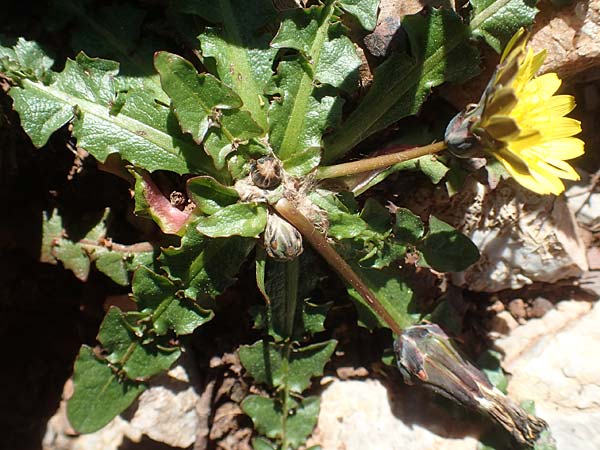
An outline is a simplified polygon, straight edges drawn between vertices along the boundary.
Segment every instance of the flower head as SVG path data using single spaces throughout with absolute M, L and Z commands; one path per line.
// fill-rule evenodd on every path
M 584 154 L 584 141 L 573 137 L 581 131 L 580 122 L 564 116 L 575 108 L 574 98 L 569 95 L 554 95 L 561 85 L 561 81 L 555 72 L 535 77 L 546 56 L 545 50 L 536 54 L 526 46 L 528 35 L 522 28 L 512 38 L 503 52 L 500 63 L 477 105 L 472 105 L 452 119 L 446 131 L 446 142 L 450 151 L 458 157 L 470 157 L 478 148 L 494 156 L 521 185 L 539 194 L 559 194 L 565 190 L 562 179 L 578 180 L 579 176 L 566 161 Z

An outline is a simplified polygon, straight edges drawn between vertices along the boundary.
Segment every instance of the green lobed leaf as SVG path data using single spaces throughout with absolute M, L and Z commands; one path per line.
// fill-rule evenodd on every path
M 286 440 L 292 447 L 296 448 L 301 445 L 311 433 L 317 421 L 320 404 L 320 399 L 316 396 L 304 398 L 295 408 L 293 412 L 285 420 L 286 427 L 283 429 L 283 424 L 281 407 L 275 400 L 257 395 L 250 395 L 244 399 L 241 405 L 243 412 L 250 416 L 257 431 L 272 439 Z
M 256 30 L 273 20 L 275 11 L 271 2 L 267 0 L 254 1 L 250 9 L 244 0 L 190 0 L 181 2 L 179 8 L 183 11 L 204 16 L 207 20 L 220 23 L 220 28 L 207 27 L 199 37 L 204 58 L 213 58 L 216 63 L 217 74 L 222 81 L 239 95 L 243 102 L 243 109 L 248 111 L 259 126 L 265 131 L 267 130 L 267 108 L 268 102 L 264 94 L 265 87 L 272 74 L 272 63 L 277 50 L 269 47 L 269 36 L 261 34 Z M 205 14 L 212 9 L 213 14 Z
M 73 0 L 53 0 L 51 14 L 58 16 L 60 21 L 70 30 L 70 45 L 75 53 L 82 51 L 93 56 L 119 61 L 121 67 L 120 76 L 114 79 L 119 91 L 135 88 L 142 89 L 162 101 L 168 101 L 166 94 L 162 91 L 158 75 L 153 72 L 153 55 L 156 49 L 165 47 L 166 43 L 156 35 L 152 34 L 150 26 L 145 28 L 143 38 L 141 32 L 145 24 L 146 11 L 135 6 L 125 3 L 119 5 L 119 12 L 115 15 L 115 6 L 111 4 L 107 5 L 97 5 L 92 2 L 85 2 Z
M 295 49 L 303 53 L 309 60 L 312 56 L 311 54 L 315 49 L 318 51 L 326 37 L 329 17 L 325 16 L 332 13 L 331 9 L 325 10 L 324 6 L 303 9 L 305 8 L 298 8 L 290 10 L 280 25 L 278 32 L 271 42 L 271 46 L 275 48 L 288 48 Z M 321 41 L 316 45 L 314 44 L 317 39 Z M 318 29 L 323 25 L 322 30 Z
M 258 237 L 265 229 L 267 218 L 267 214 L 266 209 L 263 205 L 247 203 L 237 203 L 224 207 L 210 216 L 197 218 L 196 229 L 201 233 L 207 236 L 215 238 L 220 237 L 229 237 L 235 235 L 245 237 Z
M 416 215 L 406 208 L 398 208 L 396 211 L 396 219 L 394 229 L 397 237 L 403 241 L 409 243 L 416 243 L 424 235 L 425 227 L 419 216 Z
M 538 0 L 469 0 L 472 6 L 471 21 L 472 34 L 482 38 L 499 54 L 516 31 L 521 27 L 531 25 L 538 10 L 535 6 Z
M 255 245 L 255 240 L 236 236 L 220 239 L 210 239 L 198 232 L 191 223 L 182 239 L 180 247 L 176 248 L 170 247 L 163 250 L 160 261 L 164 270 L 168 273 L 170 278 L 180 281 L 185 287 L 185 296 L 196 300 L 199 296 L 213 298 L 221 293 L 236 280 L 236 276 L 241 265 Z
M 391 219 L 389 211 L 375 200 L 371 198 L 366 201 L 363 209 L 360 215 L 367 225 L 367 229 L 354 239 L 350 244 L 350 248 L 355 254 L 352 259 L 359 261 L 361 267 L 379 269 L 389 266 L 391 263 L 404 257 L 406 253 L 406 246 L 404 241 L 398 239 L 392 232 L 392 228 Z M 344 253 L 349 253 L 347 249 Z
M 159 335 L 164 335 L 167 331 L 172 330 L 178 335 L 190 334 L 197 328 L 213 318 L 213 312 L 202 308 L 192 300 L 185 297 L 179 293 L 179 288 L 167 278 L 153 272 L 145 267 L 140 267 L 135 273 L 132 284 L 133 294 L 140 311 L 150 310 L 155 331 Z
M 82 281 L 87 281 L 91 266 L 90 260 L 88 255 L 82 247 L 76 243 L 65 239 L 61 239 L 54 246 L 53 252 L 57 259 L 62 262 L 65 269 L 72 271 L 77 278 Z
M 386 208 L 373 198 L 368 198 L 365 202 L 363 209 L 360 214 L 361 219 L 365 221 L 373 231 L 383 234 L 389 231 L 391 227 L 391 218 L 388 209 Z
M 308 302 L 304 302 L 302 313 L 302 322 L 303 326 L 302 328 L 305 334 L 309 336 L 325 330 L 324 324 L 327 314 L 334 302 L 330 302 L 323 304 L 315 304 Z
M 151 94 L 135 88 L 123 96 L 118 111 L 112 110 L 116 103 L 114 79 L 118 70 L 118 64 L 111 61 L 90 58 L 80 53 L 75 60 L 67 60 L 64 71 L 55 75 L 54 81 L 49 85 L 29 80 L 22 80 L 22 87 L 13 87 L 9 93 L 13 97 L 15 110 L 19 113 L 22 126 L 38 148 L 44 145 L 53 132 L 72 120 L 74 125 L 73 132 L 78 141 L 78 146 L 85 149 L 102 162 L 112 153 L 119 153 L 121 157 L 138 167 L 150 170 L 170 170 L 181 174 L 202 172 L 218 176 L 217 172 L 207 156 L 203 154 L 193 142 L 177 131 L 176 120 L 167 108 L 155 102 Z
M 249 346 L 240 346 L 239 351 L 240 360 L 245 368 L 257 383 L 263 383 L 276 388 L 286 386 L 293 392 L 301 393 L 310 386 L 310 378 L 322 375 L 324 366 L 329 360 L 338 341 L 330 340 L 296 349 L 291 349 L 287 355 L 286 350 L 289 344 L 278 344 L 266 341 L 259 341 Z
M 268 93 L 282 97 L 273 101 L 269 110 L 270 140 L 276 154 L 283 161 L 285 169 L 296 175 L 303 175 L 314 168 L 317 164 L 320 158 L 321 137 L 326 128 L 334 125 L 340 117 L 342 104 L 341 99 L 327 96 L 318 99 L 311 95 L 313 91 L 312 78 L 306 73 L 302 63 L 295 61 L 282 61 L 278 67 L 278 72 Z M 303 166 L 302 170 L 295 169 L 298 166 Z
M 285 432 L 287 441 L 294 447 L 298 447 L 303 444 L 310 435 L 317 423 L 320 406 L 320 398 L 316 396 L 310 396 L 301 400 L 298 405 L 294 408 L 293 415 L 287 418 Z
M 445 177 L 450 168 L 440 161 L 436 155 L 427 155 L 422 157 L 417 160 L 419 167 L 423 174 L 427 176 L 433 184 L 438 184 Z
M 157 342 L 144 342 L 136 334 L 126 320 L 126 316 L 117 307 L 111 307 L 107 313 L 101 325 L 97 338 L 108 352 L 107 360 L 123 370 L 130 379 L 143 380 L 166 370 L 177 360 L 181 352 L 178 347 L 168 347 L 167 340 L 161 345 Z
M 319 83 L 327 84 L 340 89 L 345 92 L 352 93 L 356 88 L 358 84 L 358 70 L 361 64 L 361 61 L 357 54 L 353 43 L 347 36 L 343 34 L 343 27 L 340 23 L 330 26 L 330 35 L 338 36 L 325 42 L 322 49 L 318 65 L 315 68 L 315 78 Z
M 328 89 L 316 87 L 320 84 L 326 84 L 349 91 L 356 87 L 358 69 L 360 62 L 352 44 L 344 34 L 343 27 L 338 23 L 332 23 L 334 16 L 334 8 L 332 2 L 322 6 L 317 6 L 304 10 L 294 10 L 282 23 L 271 45 L 278 48 L 294 48 L 302 54 L 280 62 L 277 73 L 267 93 L 280 97 L 271 104 L 269 112 L 270 136 L 271 144 L 288 171 L 295 171 L 293 175 L 305 175 L 311 164 L 316 164 L 316 154 L 321 145 L 321 137 L 327 128 L 335 125 L 339 119 L 342 102 L 340 97 L 329 96 Z M 302 169 L 298 169 L 298 156 L 308 151 L 310 153 L 301 158 Z M 296 160 L 291 162 L 293 156 Z
M 432 9 L 427 15 L 419 14 L 405 17 L 402 22 L 402 27 L 408 35 L 411 47 L 412 58 L 403 53 L 392 55 L 376 69 L 373 84 L 358 106 L 350 115 L 340 128 L 326 139 L 325 144 L 324 162 L 328 163 L 338 158 L 362 140 L 374 133 L 392 124 L 402 118 L 417 112 L 431 89 L 445 81 L 463 81 L 479 73 L 479 58 L 477 50 L 468 44 L 469 29 L 453 11 Z
M 173 108 L 183 131 L 191 134 L 195 141 L 199 143 L 203 141 L 211 127 L 219 127 L 216 142 L 214 137 L 205 144 L 205 150 L 213 159 L 217 168 L 222 169 L 225 164 L 225 157 L 235 148 L 231 145 L 262 135 L 262 130 L 252 119 L 248 112 L 238 110 L 242 105 L 242 100 L 235 92 L 210 74 L 199 74 L 192 64 L 180 56 L 162 51 L 155 54 L 155 67 L 160 76 L 162 87 L 172 100 Z
M 260 437 L 256 437 L 252 439 L 252 449 L 255 450 L 277 450 L 277 446 L 268 440 L 264 438 Z
M 48 217 L 45 213 L 42 219 L 42 245 L 40 251 L 40 261 L 55 265 L 59 260 L 67 270 L 71 270 L 78 279 L 86 282 L 93 262 L 97 269 L 118 284 L 125 286 L 129 284 L 129 273 L 136 269 L 140 264 L 149 265 L 153 263 L 154 250 L 147 245 L 141 244 L 138 249 L 135 244 L 131 246 L 124 246 L 114 243 L 108 245 L 106 240 L 107 222 L 111 211 L 107 207 L 103 213 L 99 215 L 89 223 L 82 219 L 80 223 L 71 224 L 73 229 L 77 224 L 81 230 L 74 230 L 74 234 L 83 236 L 77 241 L 70 240 L 62 219 L 57 210 L 53 210 Z
M 362 268 L 354 266 L 353 268 L 375 295 L 380 302 L 390 314 L 395 321 L 403 328 L 416 324 L 421 317 L 412 309 L 413 291 L 402 279 L 397 268 L 388 268 L 380 270 Z M 371 329 L 388 326 L 374 314 L 370 307 L 357 292 L 350 288 L 349 293 L 357 308 L 360 322 Z
M 389 265 L 394 261 L 403 257 L 406 251 L 406 245 L 394 237 L 389 214 L 385 208 L 372 200 L 366 202 L 365 208 L 361 214 L 355 211 L 357 205 L 351 205 L 352 209 L 347 205 L 355 201 L 347 196 L 342 203 L 340 195 L 336 196 L 331 192 L 324 190 L 315 190 L 308 195 L 313 203 L 327 212 L 329 224 L 328 235 L 339 241 L 338 251 L 347 259 L 358 261 L 362 267 L 380 269 Z
M 328 235 L 339 240 L 353 238 L 358 236 L 368 228 L 366 222 L 359 217 L 358 213 L 354 213 L 336 196 L 332 192 L 318 189 L 309 194 L 310 200 L 317 206 L 327 212 L 329 222 Z
M 436 270 L 445 272 L 454 271 L 460 271 L 464 270 L 479 259 L 479 250 L 471 240 L 448 224 L 438 219 L 434 216 L 430 216 L 429 223 L 429 231 L 422 242 L 418 244 L 417 248 L 422 254 L 423 258 L 427 264 Z
M 0 72 L 3 72 L 6 76 L 14 78 L 18 80 L 22 78 L 29 78 L 33 80 L 42 81 L 50 74 L 50 70 L 54 62 L 52 58 L 48 57 L 41 47 L 35 41 L 28 41 L 23 38 L 19 38 L 13 48 L 4 47 L 0 46 Z
M 125 264 L 125 256 L 116 252 L 105 251 L 96 256 L 95 264 L 96 268 L 110 278 L 116 283 L 122 286 L 127 286 L 129 283 L 129 273 Z
M 186 183 L 188 196 L 195 204 L 198 209 L 204 214 L 209 215 L 214 214 L 225 207 L 236 203 L 239 199 L 239 195 L 236 190 L 220 183 L 213 178 L 205 176 L 201 176 L 188 179 L 187 184 Z
M 271 42 L 272 46 L 276 48 L 291 48 L 300 51 L 310 64 L 308 71 L 314 73 L 315 82 L 326 84 L 351 92 L 356 88 L 358 81 L 358 72 L 361 62 L 350 39 L 346 36 L 344 27 L 339 23 L 329 23 L 332 19 L 330 6 L 292 10 L 282 22 L 278 32 Z
M 70 424 L 78 433 L 90 433 L 98 430 L 105 426 L 116 416 L 126 409 L 146 387 L 144 384 L 120 379 L 110 366 L 104 361 L 97 358 L 90 347 L 83 345 L 75 363 L 73 376 L 74 390 L 72 397 L 67 401 L 67 416 Z
M 379 0 L 339 0 L 340 7 L 352 15 L 358 20 L 362 27 L 371 32 L 375 27 L 377 23 L 377 13 L 379 4 Z

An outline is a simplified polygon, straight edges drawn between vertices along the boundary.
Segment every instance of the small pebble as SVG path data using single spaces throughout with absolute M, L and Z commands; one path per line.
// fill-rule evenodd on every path
M 518 299 L 511 300 L 507 307 L 509 311 L 515 319 L 521 319 L 527 317 L 526 309 L 526 305 L 523 299 L 517 298 Z
M 494 312 L 498 313 L 505 310 L 505 307 L 502 301 L 498 300 L 495 300 L 488 308 L 488 310 Z
M 537 297 L 533 302 L 530 312 L 530 316 L 533 318 L 539 318 L 545 315 L 549 311 L 554 308 L 554 304 L 547 299 L 542 297 Z

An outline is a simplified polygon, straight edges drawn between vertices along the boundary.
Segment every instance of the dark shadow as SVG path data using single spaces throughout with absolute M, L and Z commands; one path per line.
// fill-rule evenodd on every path
M 3 440 L 0 448 L 15 450 L 32 450 L 41 449 L 41 443 L 47 421 L 58 408 L 64 384 L 71 374 L 73 362 L 82 343 L 93 343 L 97 328 L 103 315 L 104 290 L 95 278 L 84 284 L 62 268 L 37 262 L 19 250 L 0 250 L 0 339 L 4 344 L 2 369 L 0 373 L 0 431 Z
M 478 438 L 488 426 L 480 417 L 469 412 L 442 397 L 435 394 L 420 386 L 406 386 L 399 377 L 392 376 L 384 382 L 388 390 L 388 397 L 393 414 L 404 423 L 413 427 L 417 426 L 426 429 L 439 436 L 448 439 L 459 439 L 467 437 Z
M 118 450 L 173 450 L 174 447 L 166 444 L 155 441 L 151 439 L 144 435 L 139 442 L 135 442 L 127 438 L 125 438 L 122 444 L 118 448 Z M 194 446 L 192 445 L 182 450 L 192 450 Z

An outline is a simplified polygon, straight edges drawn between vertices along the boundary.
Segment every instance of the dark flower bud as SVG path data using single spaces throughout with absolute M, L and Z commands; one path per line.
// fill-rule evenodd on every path
M 282 171 L 281 162 L 276 158 L 272 156 L 264 156 L 253 162 L 250 168 L 250 175 L 253 183 L 258 187 L 262 189 L 274 189 L 280 185 L 282 178 Z
M 472 128 L 474 123 L 479 119 L 480 113 L 480 108 L 475 105 L 460 112 L 451 120 L 446 129 L 445 134 L 445 141 L 447 145 L 447 149 L 455 156 L 461 158 L 468 158 L 481 156 L 483 152 L 483 148 L 480 141 L 480 137 L 473 133 Z
M 394 343 L 398 367 L 407 384 L 420 383 L 426 387 L 460 404 L 490 416 L 510 433 L 522 445 L 534 445 L 540 434 L 548 426 L 543 420 L 530 415 L 491 384 L 482 372 L 466 359 L 440 327 L 434 324 L 408 327 Z

